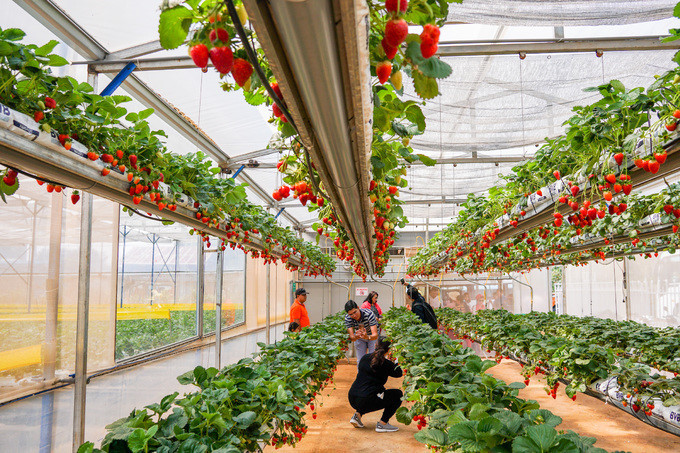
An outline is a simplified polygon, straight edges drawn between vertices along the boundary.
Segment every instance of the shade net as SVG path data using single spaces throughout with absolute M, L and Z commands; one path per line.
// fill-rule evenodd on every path
M 664 19 L 672 16 L 673 8 L 678 3 L 674 0 L 630 0 L 608 1 L 576 0 L 507 0 L 502 2 L 502 8 L 497 0 L 466 0 L 461 4 L 452 4 L 449 9 L 449 21 L 502 25 L 613 25 L 637 23 L 647 21 Z

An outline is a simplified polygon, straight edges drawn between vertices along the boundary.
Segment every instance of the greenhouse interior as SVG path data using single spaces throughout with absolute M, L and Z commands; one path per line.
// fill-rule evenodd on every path
M 156 1 L 0 0 L 0 211 L 0 315 L 0 452 L 102 452 L 225 453 L 270 451 L 335 452 L 680 452 L 680 232 L 680 4 L 675 0 L 171 0 Z

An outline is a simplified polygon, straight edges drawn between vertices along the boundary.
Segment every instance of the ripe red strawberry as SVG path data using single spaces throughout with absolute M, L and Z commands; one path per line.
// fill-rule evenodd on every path
M 678 231 L 678 225 L 673 225 L 672 229 L 673 231 L 673 233 L 677 233 Z
M 542 189 L 541 191 L 540 189 L 536 191 L 536 193 L 538 196 L 542 196 Z
M 219 39 L 222 43 L 227 44 L 229 43 L 230 39 L 229 33 L 225 29 L 221 28 L 217 28 L 210 31 L 209 36 L 211 43 L 213 43 L 217 40 Z
M 560 173 L 558 170 L 555 170 L 553 173 L 553 177 L 554 175 L 555 179 L 559 180 L 561 178 Z
M 189 53 L 195 65 L 200 68 L 206 68 L 208 63 L 209 56 L 208 47 L 204 44 L 198 44 L 190 47 Z
M 393 13 L 400 14 L 406 12 L 408 5 L 408 0 L 385 0 L 385 7 L 388 12 Z
M 680 110 L 675 110 L 673 114 L 674 117 L 678 119 L 680 119 Z
M 48 183 L 46 186 L 46 189 L 48 193 L 52 193 L 54 191 L 55 187 L 54 185 Z
M 423 41 L 420 45 L 421 53 L 423 58 L 426 59 L 430 58 L 434 55 L 435 55 L 438 49 L 438 44 L 431 41 Z
M 622 153 L 616 153 L 614 156 L 615 162 L 616 160 L 617 165 L 622 165 L 624 157 L 624 154 Z
M 371 180 L 369 186 L 369 191 L 373 191 L 374 190 L 376 186 L 376 182 L 375 180 Z
M 677 124 L 676 122 L 672 122 L 665 125 L 666 129 L 671 132 L 676 130 L 677 126 Z
M 236 83 L 242 88 L 246 82 L 251 76 L 253 72 L 253 68 L 249 61 L 239 58 L 234 60 L 232 71 L 232 74 Z
M 665 163 L 667 156 L 666 150 L 661 153 L 654 153 L 653 155 L 655 160 L 660 164 L 661 164 Z
M 283 198 L 279 190 L 277 190 L 273 192 L 272 197 L 277 201 L 281 201 Z
M 272 107 L 274 116 L 278 118 L 282 117 L 283 115 L 283 113 L 277 104 L 273 104 Z
M 277 82 L 274 82 L 270 84 L 272 89 L 280 99 L 283 99 L 282 93 L 279 86 Z
M 318 227 L 317 230 L 318 235 L 322 235 L 323 233 L 323 227 Z
M 101 172 L 102 176 L 107 176 L 110 172 L 110 168 L 106 167 L 104 168 L 103 168 Z
M 615 193 L 618 193 L 622 191 L 622 187 L 621 184 L 617 183 L 613 185 L 613 190 L 614 188 Z
M 660 166 L 659 162 L 655 161 L 650 161 L 648 165 L 649 171 L 654 174 L 656 174 L 659 170 Z
M 100 155 L 100 158 L 103 162 L 108 163 L 112 163 L 114 159 L 112 155 L 107 153 L 104 153 Z
M 213 64 L 220 74 L 226 74 L 230 72 L 232 68 L 233 64 L 233 53 L 229 46 L 223 46 L 221 47 L 213 47 L 209 52 L 209 56 L 210 60 Z
M 432 24 L 427 24 L 423 27 L 423 31 L 420 36 L 422 41 L 423 37 L 428 38 L 436 43 L 438 43 L 440 35 L 440 29 L 436 25 Z
M 64 144 L 64 148 L 67 150 L 70 150 L 72 146 L 72 144 L 71 140 L 67 140 Z
M 397 192 L 398 188 L 395 186 L 390 186 L 388 189 L 389 193 L 393 195 L 394 194 Z
M 36 122 L 40 122 L 44 117 L 44 112 L 39 110 L 34 112 L 34 119 Z
M 573 196 L 576 196 L 579 192 L 580 189 L 579 188 L 577 185 L 575 185 L 571 187 L 571 192 Z
M 385 38 L 383 38 L 381 42 L 382 47 L 385 53 L 387 59 L 392 60 L 395 56 L 398 50 L 398 47 L 395 47 L 388 44 Z
M 380 83 L 385 84 L 389 78 L 391 74 L 392 70 L 392 65 L 389 61 L 385 61 L 378 64 L 376 68 L 376 73 Z
M 627 208 L 627 204 L 625 203 L 620 203 L 618 207 L 619 213 L 621 213 L 625 212 Z
M 136 155 L 132 154 L 129 156 L 129 160 L 132 167 L 135 168 L 137 167 L 137 163 L 138 159 Z
M 622 186 L 623 190 L 623 192 L 627 195 L 629 195 L 631 193 L 632 189 L 632 184 L 626 184 Z
M 79 192 L 76 190 L 75 189 L 71 196 L 71 200 L 73 205 L 77 204 L 80 198 Z
M 639 168 L 643 168 L 644 160 L 639 158 L 634 160 L 634 164 Z
M 44 101 L 45 107 L 49 109 L 53 109 L 56 108 L 56 102 L 53 98 L 49 97 L 45 97 Z
M 4 176 L 3 179 L 4 184 L 10 187 L 13 187 L 16 183 L 16 178 L 11 176 L 11 175 L 8 174 Z
M 611 184 L 614 184 L 616 181 L 616 176 L 612 173 L 605 175 L 605 180 Z
M 606 201 L 611 201 L 613 196 L 611 192 L 607 191 L 603 193 L 603 196 Z
M 393 47 L 399 47 L 403 42 L 408 34 L 408 25 L 404 19 L 393 19 L 388 21 L 385 27 L 385 39 L 388 44 Z

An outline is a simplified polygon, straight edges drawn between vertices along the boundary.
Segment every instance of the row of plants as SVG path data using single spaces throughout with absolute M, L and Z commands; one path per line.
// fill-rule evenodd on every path
M 130 206 L 134 208 L 144 199 L 155 203 L 158 209 L 153 214 L 162 217 L 164 210 L 174 211 L 181 202 L 190 198 L 193 203 L 189 207 L 206 226 L 225 229 L 225 237 L 220 245 L 223 249 L 228 245 L 270 262 L 283 261 L 290 270 L 297 270 L 298 266 L 288 262 L 289 258 L 301 261 L 300 269 L 309 275 L 322 275 L 334 271 L 334 261 L 314 245 L 297 238 L 292 230 L 280 227 L 273 215 L 246 199 L 245 184 L 237 184 L 233 178 L 220 178 L 220 169 L 201 152 L 180 155 L 171 153 L 163 143 L 165 132 L 152 130 L 146 120 L 153 113 L 153 109 L 130 113 L 123 105 L 131 99 L 126 96 L 99 96 L 88 83 L 80 83 L 71 77 L 57 77 L 50 68 L 66 65 L 66 60 L 52 52 L 58 41 L 52 41 L 42 46 L 20 43 L 26 34 L 20 29 L 0 30 L 0 100 L 2 113 L 9 118 L 10 109 L 33 118 L 15 118 L 12 122 L 30 126 L 35 120 L 36 134 L 51 136 L 56 147 L 80 155 L 83 160 L 95 162 L 101 167 L 102 177 L 118 177 L 129 181 Z M 0 172 L 0 197 L 12 196 L 18 189 L 20 184 L 17 169 L 8 168 Z M 39 184 L 46 184 L 47 192 L 61 192 L 63 188 L 59 183 L 42 180 L 36 175 Z M 261 237 L 263 250 L 254 250 L 249 244 L 253 237 Z M 77 203 L 79 196 L 77 189 L 71 192 L 71 202 Z M 199 230 L 195 230 L 209 243 L 209 237 Z
M 448 77 L 452 71 L 449 65 L 435 56 L 439 40 L 439 27 L 446 21 L 449 3 L 459 3 L 463 0 L 371 0 L 367 2 L 370 12 L 369 46 L 371 73 L 377 77 L 372 86 L 374 104 L 371 155 L 371 179 L 369 193 L 372 204 L 375 247 L 373 259 L 377 275 L 383 275 L 389 247 L 395 241 L 396 227 L 403 227 L 407 223 L 398 199 L 399 189 L 407 187 L 405 162 L 410 163 L 419 160 L 428 165 L 434 165 L 434 161 L 425 155 L 415 153 L 409 143 L 412 137 L 423 134 L 426 126 L 421 105 L 439 94 L 438 80 Z M 293 195 L 311 211 L 316 211 L 320 221 L 312 226 L 319 234 L 332 238 L 338 259 L 351 262 L 356 273 L 365 278 L 366 272 L 325 193 L 324 186 L 297 132 L 271 97 L 254 71 L 241 42 L 237 39 L 235 27 L 224 0 L 189 0 L 166 4 L 160 16 L 159 32 L 161 45 L 167 49 L 173 49 L 186 44 L 196 66 L 207 72 L 209 61 L 221 75 L 221 86 L 226 91 L 241 90 L 247 102 L 253 105 L 269 105 L 273 108 L 271 121 L 277 124 L 279 133 L 269 145 L 285 151 L 277 166 L 285 184 L 271 194 L 278 201 Z M 256 48 L 258 62 L 277 97 L 285 104 L 285 99 L 261 48 Z M 404 74 L 411 79 L 415 91 L 423 101 L 404 100 Z M 247 27 L 248 15 L 242 4 L 236 0 L 235 5 L 240 23 Z M 408 24 L 423 26 L 421 34 L 409 33 Z M 250 40 L 258 40 L 250 26 L 245 30 Z
M 272 345 L 258 344 L 260 351 L 251 358 L 243 359 L 222 369 L 198 367 L 179 376 L 178 382 L 199 388 L 180 397 L 177 392 L 166 396 L 158 403 L 150 404 L 107 426 L 108 432 L 98 450 L 90 441 L 80 446 L 79 453 L 104 452 L 209 452 L 231 453 L 261 450 L 265 445 L 284 446 L 297 444 L 307 431 L 306 416 L 315 417 L 321 391 L 331 383 L 337 364 L 347 348 L 347 341 L 343 318 L 337 314 L 298 333 L 287 333 L 285 338 Z
M 393 342 L 392 351 L 406 373 L 403 384 L 407 401 L 413 402 L 410 408 L 400 407 L 396 414 L 398 421 L 407 424 L 417 420 L 419 431 L 415 437 L 435 451 L 489 452 L 603 452 L 604 450 L 594 447 L 595 439 L 579 436 L 576 432 L 557 430 L 561 418 L 539 407 L 537 402 L 524 400 L 518 397 L 518 390 L 526 386 L 521 382 L 508 384 L 484 373 L 496 363 L 490 360 L 483 360 L 470 349 L 462 347 L 459 343 L 421 323 L 412 313 L 404 308 L 397 308 L 387 312 L 383 319 L 386 331 Z
M 677 198 L 677 185 L 661 193 L 647 198 L 631 193 L 637 177 L 646 173 L 656 174 L 666 163 L 668 155 L 664 145 L 674 137 L 680 115 L 680 68 L 676 67 L 660 76 L 647 88 L 628 89 L 618 80 L 585 90 L 599 93 L 601 98 L 589 105 L 573 107 L 574 115 L 566 121 L 564 134 L 547 140 L 532 159 L 514 167 L 511 174 L 502 176 L 503 181 L 480 196 L 470 195 L 457 219 L 429 242 L 410 262 L 409 273 L 413 275 L 432 275 L 442 271 L 471 272 L 528 269 L 552 263 L 570 263 L 582 261 L 586 255 L 569 255 L 568 250 L 579 243 L 580 237 L 599 236 L 604 240 L 589 251 L 590 257 L 615 253 L 632 254 L 638 252 L 639 222 L 650 214 L 659 213 L 677 230 L 680 204 Z M 514 249 L 521 239 L 501 242 L 495 238 L 503 232 L 505 238 L 519 235 L 528 245 L 521 250 Z M 679 239 L 675 237 L 649 250 L 674 250 Z M 614 247 L 612 239 L 623 233 L 628 237 L 626 245 Z M 520 229 L 523 221 L 542 214 L 541 220 Z M 680 55 L 676 54 L 673 61 L 680 64 Z
M 520 359 L 523 363 L 522 373 L 528 382 L 531 376 L 544 374 L 547 381 L 546 392 L 555 398 L 560 379 L 568 381 L 564 392 L 574 400 L 577 392 L 583 392 L 596 381 L 616 376 L 620 392 L 631 399 L 634 412 L 642 410 L 649 415 L 654 408 L 653 399 L 658 399 L 666 406 L 676 406 L 680 404 L 680 379 L 676 375 L 680 371 L 679 350 L 680 330 L 670 327 L 659 329 L 631 321 L 618 321 L 589 317 L 579 317 L 549 313 L 512 314 L 504 310 L 483 310 L 475 314 L 458 312 L 447 307 L 439 310 L 440 321 L 448 332 L 460 338 L 477 341 L 489 351 L 496 351 L 497 360 L 511 355 Z M 663 376 L 658 370 L 665 370 L 673 372 L 674 377 Z

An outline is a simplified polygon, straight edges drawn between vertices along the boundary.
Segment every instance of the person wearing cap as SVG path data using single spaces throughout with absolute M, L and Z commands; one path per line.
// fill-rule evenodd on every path
M 302 328 L 308 327 L 310 324 L 310 322 L 307 310 L 304 304 L 305 304 L 307 297 L 308 292 L 304 288 L 300 288 L 295 291 L 295 300 L 292 305 L 290 309 L 290 323 L 296 322 Z

